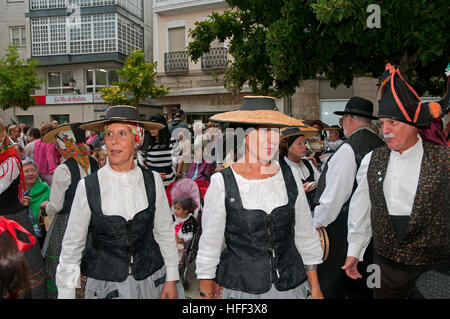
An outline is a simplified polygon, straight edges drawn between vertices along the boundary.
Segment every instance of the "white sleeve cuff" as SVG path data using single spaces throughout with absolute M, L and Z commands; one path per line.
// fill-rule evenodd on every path
M 75 299 L 75 288 L 58 288 L 58 299 Z

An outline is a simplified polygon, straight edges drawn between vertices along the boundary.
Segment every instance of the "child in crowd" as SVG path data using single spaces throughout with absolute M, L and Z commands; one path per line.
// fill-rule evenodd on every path
M 177 246 L 179 254 L 179 269 L 182 269 L 182 267 L 186 261 L 187 254 L 185 254 L 189 246 L 196 228 L 196 222 L 193 213 L 197 205 L 194 202 L 191 198 L 181 198 L 174 201 L 174 213 L 176 217 L 174 224 Z

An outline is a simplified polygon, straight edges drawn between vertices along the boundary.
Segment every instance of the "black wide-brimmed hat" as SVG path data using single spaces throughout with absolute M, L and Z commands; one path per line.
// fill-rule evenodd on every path
M 341 115 L 348 114 L 363 117 L 376 120 L 378 118 L 374 116 L 373 115 L 373 104 L 370 100 L 366 99 L 356 96 L 355 96 L 350 98 L 350 99 L 345 106 L 345 107 L 344 111 L 336 111 L 333 113 L 337 115 Z
M 414 90 L 404 79 L 400 73 L 400 70 L 391 64 L 387 64 L 385 70 L 380 79 L 380 83 L 378 93 L 379 113 L 378 118 L 389 118 L 409 124 L 418 127 L 428 127 L 432 116 L 436 117 L 440 115 L 441 109 L 439 103 L 433 102 L 423 103 L 418 95 Z
M 275 99 L 273 97 L 261 96 L 245 96 L 243 99 L 243 104 L 239 109 L 214 115 L 209 120 L 213 122 L 242 124 L 245 125 L 263 125 L 280 127 L 293 126 L 306 127 L 304 121 L 293 118 L 279 111 L 275 103 Z
M 77 123 L 69 123 L 60 125 L 54 129 L 48 132 L 42 137 L 42 141 L 46 143 L 56 143 L 57 141 L 57 135 L 61 132 L 68 131 L 72 131 L 75 138 L 75 142 L 78 143 L 85 143 L 86 141 L 85 130 L 80 128 L 81 123 L 79 122 L 75 122 Z
M 94 131 L 101 131 L 108 122 L 129 122 L 143 125 L 144 129 L 148 130 L 161 129 L 165 125 L 151 121 L 142 120 L 139 113 L 135 107 L 126 105 L 117 105 L 111 107 L 106 113 L 105 119 L 97 120 L 93 121 L 80 125 L 82 129 Z

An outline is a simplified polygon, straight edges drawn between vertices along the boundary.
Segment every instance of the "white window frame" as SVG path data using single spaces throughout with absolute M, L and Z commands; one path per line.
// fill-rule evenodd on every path
M 71 70 L 61 70 L 59 71 L 49 71 L 46 73 L 47 91 L 47 95 L 54 95 L 71 94 L 75 94 L 75 90 L 70 85 L 68 86 L 63 86 L 62 79 L 62 73 L 65 72 L 69 72 L 72 74 L 71 76 L 73 79 L 73 71 Z M 50 87 L 49 84 L 49 73 L 60 73 L 60 86 L 58 87 Z M 60 93 L 49 93 L 49 90 L 57 90 L 55 89 L 60 89 Z M 66 89 L 69 89 L 73 92 L 62 92 Z
M 85 85 L 87 94 L 88 93 L 96 93 L 101 89 L 105 87 L 111 86 L 109 76 L 109 71 L 116 71 L 119 69 L 108 69 L 96 68 L 92 69 L 90 68 L 86 68 L 88 69 L 84 69 L 84 73 L 85 81 L 86 85 Z M 105 70 L 106 72 L 106 85 L 97 85 L 96 82 L 96 71 L 99 70 Z M 87 81 L 87 72 L 89 71 L 93 71 L 93 84 L 88 86 Z M 92 92 L 89 92 L 88 89 L 92 89 Z
M 11 26 L 10 29 L 10 43 L 13 44 L 14 44 L 13 37 L 13 30 L 15 29 L 19 29 L 19 44 L 17 44 L 21 47 L 25 47 L 26 45 L 26 27 L 24 26 Z M 25 43 L 22 43 L 22 39 L 24 38 L 25 39 Z M 23 37 L 22 35 L 24 34 L 25 36 Z
M 185 51 L 187 46 L 188 40 L 188 21 L 186 20 L 173 20 L 166 23 L 165 24 L 166 44 L 166 48 L 165 52 L 170 52 L 169 49 L 169 29 L 175 28 L 184 27 L 185 31 Z

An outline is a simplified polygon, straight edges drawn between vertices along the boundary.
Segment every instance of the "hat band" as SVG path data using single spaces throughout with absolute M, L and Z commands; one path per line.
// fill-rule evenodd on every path
M 391 88 L 394 98 L 402 113 L 404 115 L 408 122 L 411 122 L 416 123 L 420 112 L 422 102 L 420 98 L 413 88 L 406 82 L 400 73 L 399 69 L 396 69 L 393 65 L 389 64 L 386 65 L 386 70 L 390 70 L 389 71 L 391 75 Z M 395 74 L 399 74 L 398 75 L 404 82 L 410 90 L 416 97 L 419 101 L 419 103 L 415 113 L 414 119 L 412 122 L 410 117 L 406 111 L 395 90 L 394 85 L 394 78 Z

